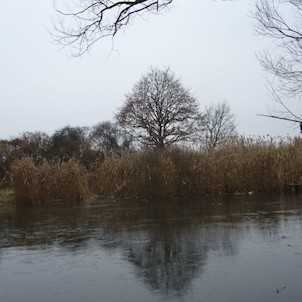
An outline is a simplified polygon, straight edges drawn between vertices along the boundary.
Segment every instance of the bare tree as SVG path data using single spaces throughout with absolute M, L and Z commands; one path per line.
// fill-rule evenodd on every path
M 113 150 L 122 150 L 129 149 L 131 142 L 131 138 L 120 131 L 116 125 L 109 121 L 106 121 L 99 123 L 92 128 L 89 136 L 93 149 L 98 150 L 104 152 L 109 152 Z
M 98 0 L 74 0 L 71 8 L 69 5 L 64 10 L 55 5 L 55 8 L 61 17 L 59 22 L 55 23 L 56 37 L 57 42 L 63 45 L 72 45 L 76 50 L 75 55 L 81 55 L 88 50 L 94 43 L 103 38 L 109 36 L 115 36 L 119 31 L 130 23 L 136 16 L 140 16 L 144 14 L 158 14 L 164 11 L 174 0 L 130 0 L 126 1 L 110 0 L 106 0 L 102 1 Z
M 131 93 L 126 96 L 126 101 L 116 115 L 116 120 L 121 127 L 137 141 L 149 146 L 153 146 L 159 148 L 163 148 L 171 145 L 175 143 L 192 139 L 199 128 L 201 120 L 196 99 L 182 85 L 179 79 L 175 78 L 174 74 L 170 72 L 169 68 L 162 70 L 155 68 L 151 68 L 149 72 L 143 76 L 135 85 Z
M 83 155 L 85 149 L 90 148 L 87 137 L 88 128 L 84 127 L 72 127 L 68 125 L 60 129 L 55 131 L 53 135 L 51 136 L 50 141 L 49 148 L 47 152 L 47 157 L 51 159 L 59 160 L 63 161 L 67 161 L 73 158 L 80 159 Z
M 47 134 L 42 132 L 37 131 L 35 132 L 24 132 L 20 137 L 20 138 L 23 143 L 22 142 L 22 147 L 21 149 L 25 156 L 26 155 L 31 156 L 36 163 L 41 163 L 45 157 L 50 144 L 50 138 Z
M 229 105 L 225 101 L 220 103 L 210 105 L 210 106 L 206 107 L 204 117 L 204 130 L 202 135 L 205 145 L 208 150 L 213 149 L 220 143 L 233 138 L 237 135 L 235 121 L 235 116 L 231 112 Z
M 118 130 L 110 121 L 106 121 L 98 124 L 93 127 L 92 128 L 89 136 L 92 144 L 92 148 L 106 152 L 110 150 L 118 148 L 119 144 L 118 143 Z
M 260 0 L 256 5 L 253 15 L 256 21 L 256 31 L 261 35 L 268 36 L 274 40 L 276 47 L 274 51 L 264 50 L 258 57 L 261 64 L 268 73 L 268 87 L 274 100 L 278 102 L 283 107 L 278 113 L 279 116 L 290 119 L 294 118 L 301 121 L 301 116 L 297 116 L 291 108 L 289 103 L 284 100 L 302 97 L 302 0 Z

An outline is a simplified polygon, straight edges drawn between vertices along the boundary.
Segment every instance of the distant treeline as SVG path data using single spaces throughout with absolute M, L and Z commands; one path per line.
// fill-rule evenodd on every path
M 56 131 L 51 135 L 41 132 L 25 132 L 18 136 L 8 140 L 0 140 L 0 181 L 1 186 L 6 185 L 10 182 L 9 173 L 11 165 L 14 161 L 27 157 L 32 159 L 35 164 L 39 165 L 46 161 L 55 162 L 65 162 L 71 160 L 76 160 L 87 169 L 93 164 L 98 161 L 103 161 L 106 154 L 110 152 L 121 152 L 130 148 L 131 142 L 130 138 L 126 134 L 122 134 L 114 124 L 110 122 L 103 122 L 91 127 L 76 127 L 66 126 Z
M 92 195 L 120 198 L 146 198 L 150 199 L 171 198 L 190 196 L 200 196 L 206 194 L 245 194 L 251 191 L 258 193 L 278 193 L 287 192 L 289 184 L 300 184 L 302 179 L 302 140 L 298 138 L 293 139 L 271 138 L 267 137 L 251 138 L 238 137 L 220 144 L 217 148 L 209 149 L 197 149 L 176 146 L 165 149 L 134 148 L 126 138 L 111 141 L 111 147 L 107 144 L 96 144 L 89 135 L 79 136 L 76 140 L 60 131 L 50 137 L 40 133 L 28 134 L 14 140 L 1 142 L 1 169 L 2 185 L 12 185 L 17 201 L 22 202 L 35 203 L 46 202 L 54 200 L 83 200 Z M 36 137 L 38 140 L 29 140 L 28 138 Z M 67 133 L 71 128 L 66 127 Z

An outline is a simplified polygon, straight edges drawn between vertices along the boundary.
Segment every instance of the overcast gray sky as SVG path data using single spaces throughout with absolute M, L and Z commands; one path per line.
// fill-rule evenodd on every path
M 271 44 L 270 41 L 256 35 L 253 29 L 253 21 L 249 16 L 252 5 L 252 1 L 242 0 L 235 1 L 187 0 L 175 0 L 170 11 L 161 16 L 151 16 L 144 19 L 136 18 L 131 26 L 123 33 L 118 34 L 113 41 L 109 38 L 96 44 L 90 53 L 80 58 L 70 59 L 70 49 L 59 50 L 59 46 L 52 44 L 52 39 L 47 30 L 52 28 L 52 18 L 56 17 L 51 0 L 29 0 L 25 1 L 4 1 L 1 6 L 0 19 L 0 34 L 1 38 L 0 57 L 0 93 L 1 117 L 0 140 L 15 136 L 25 131 L 44 131 L 50 134 L 55 130 L 66 125 L 77 126 L 91 126 L 99 122 L 112 119 L 115 111 L 123 103 L 125 94 L 131 91 L 133 85 L 150 66 L 161 67 L 169 66 L 198 100 L 202 109 L 211 103 L 226 100 L 236 116 L 238 133 L 248 135 L 298 135 L 300 131 L 286 122 L 257 116 L 256 113 L 268 113 L 268 107 L 275 108 L 265 88 L 264 73 L 255 56 L 256 52 Z

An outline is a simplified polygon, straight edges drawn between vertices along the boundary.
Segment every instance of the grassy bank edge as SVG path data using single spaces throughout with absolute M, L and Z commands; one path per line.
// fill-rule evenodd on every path
M 9 188 L 1 188 L 0 191 L 0 205 L 3 204 L 7 204 L 16 202 L 15 201 L 15 196 L 13 188 L 7 187 Z

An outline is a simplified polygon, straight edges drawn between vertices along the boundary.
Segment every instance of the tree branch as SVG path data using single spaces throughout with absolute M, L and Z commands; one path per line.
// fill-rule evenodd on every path
M 53 36 L 56 42 L 64 47 L 70 45 L 75 49 L 74 56 L 80 56 L 89 50 L 93 44 L 103 38 L 110 36 L 114 37 L 122 28 L 127 26 L 134 17 L 145 13 L 158 14 L 166 9 L 174 0 L 130 0 L 126 1 L 110 0 L 89 0 L 85 1 L 81 0 L 76 0 L 73 8 L 59 9 L 54 1 L 54 8 L 60 17 L 58 21 L 54 23 L 55 32 Z
M 259 114 L 256 115 L 258 116 L 269 117 L 271 118 L 280 119 L 293 122 L 301 123 L 302 121 L 302 119 L 298 120 L 292 119 L 287 118 L 273 115 Z

